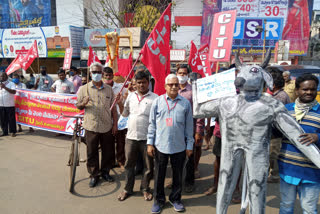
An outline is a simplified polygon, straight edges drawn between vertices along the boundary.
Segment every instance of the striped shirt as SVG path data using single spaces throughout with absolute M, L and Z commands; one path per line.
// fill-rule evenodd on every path
M 298 183 L 308 181 L 320 183 L 320 169 L 315 166 L 310 160 L 287 139 L 283 139 L 282 143 L 282 147 L 280 151 L 279 158 L 279 173 L 282 178 L 291 178 L 286 181 L 292 180 L 296 181 L 294 183 L 288 182 L 292 184 L 297 185 L 297 179 L 300 179 Z M 320 149 L 320 105 L 318 104 L 312 108 L 299 124 L 306 133 L 318 133 L 318 140 L 315 144 Z M 291 103 L 286 105 L 286 107 L 291 115 L 295 118 L 295 112 L 294 108 L 296 103 Z

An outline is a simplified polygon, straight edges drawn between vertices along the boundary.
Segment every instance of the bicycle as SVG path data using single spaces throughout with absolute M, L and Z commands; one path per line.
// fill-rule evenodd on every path
M 74 192 L 74 188 L 76 172 L 76 167 L 79 166 L 79 158 L 80 154 L 79 149 L 81 141 L 81 134 L 84 130 L 82 126 L 81 125 L 83 117 L 83 115 L 77 116 L 72 116 L 64 115 L 62 112 L 61 114 L 62 116 L 68 118 L 75 118 L 76 120 L 76 122 L 74 128 L 72 141 L 70 154 L 69 157 L 68 166 L 70 167 L 69 182 L 69 192 L 73 193 Z

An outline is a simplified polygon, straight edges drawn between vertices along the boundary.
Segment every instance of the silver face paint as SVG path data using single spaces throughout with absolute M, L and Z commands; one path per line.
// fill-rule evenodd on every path
M 222 140 L 221 160 L 220 173 L 218 188 L 216 214 L 226 214 L 236 185 L 243 162 L 246 167 L 246 179 L 247 193 L 247 197 L 250 207 L 250 213 L 265 214 L 266 192 L 266 184 L 268 175 L 269 159 L 269 145 L 271 134 L 271 127 L 275 126 L 301 151 L 320 169 L 320 153 L 318 148 L 314 145 L 306 146 L 301 144 L 298 140 L 299 135 L 304 132 L 297 122 L 288 112 L 283 104 L 271 97 L 262 94 L 264 82 L 266 82 L 267 86 L 272 87 L 273 83 L 271 75 L 259 66 L 247 66 L 239 64 L 236 59 L 237 67 L 241 69 L 237 77 L 235 83 L 240 89 L 240 94 L 211 101 L 199 104 L 197 98 L 196 81 L 192 81 L 193 89 L 193 113 L 195 118 L 219 117 Z M 266 66 L 266 61 L 262 66 Z

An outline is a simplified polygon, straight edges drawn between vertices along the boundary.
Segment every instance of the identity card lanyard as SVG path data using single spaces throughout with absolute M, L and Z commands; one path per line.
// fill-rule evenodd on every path
M 170 113 L 170 111 L 174 109 L 176 106 L 178 102 L 178 100 L 177 100 L 172 108 L 170 108 L 167 100 L 165 95 L 164 94 L 164 98 L 166 102 L 168 109 L 169 115 Z M 173 119 L 171 118 L 166 118 L 166 125 L 167 127 L 172 126 L 173 126 Z
M 142 97 L 140 101 L 138 94 L 136 94 L 139 104 L 141 103 L 141 101 L 146 97 L 144 96 Z

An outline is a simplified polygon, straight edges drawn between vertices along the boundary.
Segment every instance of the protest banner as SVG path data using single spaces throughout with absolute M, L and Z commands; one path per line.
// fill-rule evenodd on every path
M 72 56 L 73 48 L 66 48 L 64 61 L 63 68 L 65 70 L 69 70 L 71 66 Z
M 61 113 L 69 116 L 84 115 L 84 110 L 80 110 L 76 108 L 77 97 L 76 95 L 51 93 L 47 92 L 31 90 L 17 89 L 17 92 L 15 96 L 16 120 L 18 124 L 43 130 L 53 132 L 70 135 L 73 135 L 74 126 L 76 122 L 76 118 L 67 118 L 62 116 Z
M 213 75 L 203 78 L 197 80 L 197 94 L 198 102 L 201 103 L 209 101 L 215 99 L 228 96 L 235 95 L 236 93 L 236 89 L 234 84 L 235 78 L 235 68 L 233 68 L 226 71 Z
M 211 41 L 209 53 L 209 60 L 212 61 L 225 62 L 229 61 L 232 47 L 233 36 L 236 18 L 236 10 L 232 10 L 230 11 L 226 11 L 214 14 L 214 20 L 213 25 L 212 27 L 213 31 L 211 35 Z

